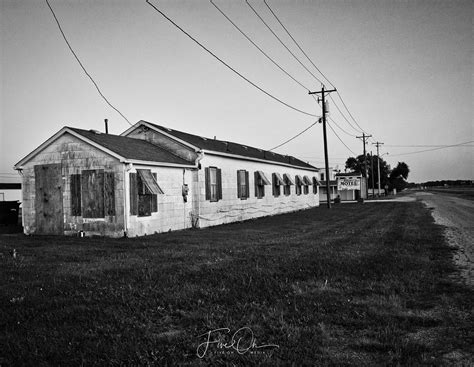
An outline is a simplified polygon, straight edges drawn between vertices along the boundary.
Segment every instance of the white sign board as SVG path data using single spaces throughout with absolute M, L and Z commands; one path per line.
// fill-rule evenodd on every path
M 361 182 L 360 178 L 344 178 L 340 177 L 339 179 L 338 177 L 338 191 L 347 190 L 360 190 L 361 188 Z

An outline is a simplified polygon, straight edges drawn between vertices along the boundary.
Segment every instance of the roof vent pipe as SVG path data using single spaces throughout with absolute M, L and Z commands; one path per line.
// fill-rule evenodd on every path
M 108 119 L 104 119 L 105 127 L 105 133 L 108 134 Z

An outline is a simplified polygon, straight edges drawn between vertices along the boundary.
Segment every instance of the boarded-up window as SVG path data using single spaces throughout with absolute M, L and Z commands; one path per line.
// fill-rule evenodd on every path
M 205 167 L 205 176 L 206 196 L 206 200 L 210 200 L 211 202 L 215 202 L 222 199 L 222 182 L 221 169 L 214 167 Z
M 81 175 L 79 174 L 72 174 L 70 177 L 71 204 L 71 215 L 74 216 L 81 216 Z
M 156 173 L 151 174 L 151 170 L 138 169 L 136 173 L 130 173 L 130 212 L 132 215 L 145 216 L 149 216 L 154 212 L 158 212 L 157 195 L 164 193 L 157 183 L 157 177 Z
M 244 170 L 238 170 L 237 173 L 237 197 L 243 200 L 248 198 L 249 196 L 249 175 L 248 171 Z
M 81 186 L 82 208 L 82 214 L 83 218 L 104 218 L 104 174 L 103 170 L 83 170 L 81 177 Z

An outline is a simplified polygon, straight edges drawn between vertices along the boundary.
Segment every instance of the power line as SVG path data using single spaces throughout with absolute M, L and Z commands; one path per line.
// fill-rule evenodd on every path
M 335 88 L 334 84 L 329 80 L 315 64 L 309 57 L 299 44 L 284 25 L 280 20 L 279 18 L 271 8 L 266 1 L 267 0 L 264 0 L 264 3 L 276 19 L 296 45 L 305 56 L 308 60 L 323 77 L 330 83 L 333 88 Z
M 89 78 L 94 85 L 100 95 L 108 105 L 118 113 L 122 118 L 126 120 L 128 124 L 132 126 L 133 124 L 115 107 L 111 104 L 101 91 L 99 87 L 92 77 L 87 71 L 75 52 L 68 41 L 57 17 L 48 0 L 45 0 L 57 24 L 61 34 L 65 41 L 71 52 L 74 56 L 76 60 L 79 64 L 84 72 Z
M 271 8 L 265 0 L 263 1 L 267 7 L 276 19 L 296 45 L 309 61 L 322 76 L 336 89 L 335 86 L 322 72 L 309 57 L 296 40 L 291 34 L 276 14 Z M 335 91 L 341 100 L 342 103 L 346 109 L 349 115 L 355 123 L 359 128 L 361 132 L 365 132 L 352 115 L 344 101 L 339 91 Z M 320 79 L 317 78 L 303 65 L 307 71 L 321 83 L 323 84 Z M 280 41 L 283 44 L 276 34 L 272 30 L 272 32 Z M 337 106 L 336 102 L 330 96 L 336 106 Z M 296 57 L 290 52 L 301 64 L 301 62 Z M 342 112 L 340 111 L 344 118 L 347 120 Z M 285 47 L 289 52 L 289 50 L 285 45 Z M 259 18 L 263 21 L 259 15 Z M 246 1 L 248 5 L 248 1 L 246 0 Z M 257 14 L 255 10 L 253 11 Z M 264 24 L 266 25 L 265 21 Z M 354 130 L 358 131 L 357 129 Z M 269 28 L 267 24 L 268 29 Z M 349 123 L 352 126 L 353 125 Z
M 341 115 L 353 130 L 357 132 L 361 132 L 361 131 L 354 127 L 354 125 L 349 121 L 345 115 L 341 110 L 337 104 L 336 102 L 330 94 L 330 97 L 334 104 L 337 109 Z
M 171 19 L 148 0 L 145 1 L 149 5 L 159 13 L 167 20 L 177 28 L 189 38 L 212 56 L 237 75 L 251 85 L 259 90 L 266 95 L 289 108 L 306 115 L 317 117 L 317 115 L 306 112 L 295 107 L 285 102 L 271 94 L 250 80 L 242 74 L 228 64 L 211 51 L 191 35 L 175 22 Z
M 356 137 L 357 136 L 350 133 L 345 130 L 338 124 L 329 116 L 329 119 L 343 132 L 348 135 L 352 137 Z
M 295 78 L 284 69 L 271 57 L 260 47 L 239 27 L 231 20 L 229 16 L 228 16 L 211 0 L 210 1 L 210 3 L 229 21 L 247 40 L 255 47 L 269 60 L 276 66 L 284 73 L 303 88 L 307 91 L 309 91 L 309 88 L 307 87 Z
M 395 156 L 409 155 L 414 154 L 426 152 L 439 150 L 453 147 L 462 146 L 466 144 L 473 143 L 474 141 L 469 141 L 467 142 L 450 145 L 439 147 L 431 149 L 422 150 L 418 151 L 403 153 L 395 154 L 391 154 L 392 157 Z
M 335 131 L 332 127 L 331 124 L 328 123 L 329 128 L 330 128 L 339 140 L 352 154 L 356 156 L 356 152 L 355 154 L 344 142 Z
M 272 151 L 284 145 L 293 140 L 304 133 L 305 132 L 311 128 L 316 124 L 320 121 L 319 120 L 313 123 L 309 126 L 300 132 L 296 135 L 282 143 L 275 147 L 268 150 L 268 151 Z
M 246 0 L 247 5 L 249 6 L 256 15 L 267 28 L 277 39 L 282 45 L 308 73 L 312 75 L 316 80 L 322 84 L 324 84 L 321 80 L 312 73 L 299 59 L 284 43 L 265 21 L 249 2 Z
M 343 99 L 341 94 L 338 91 L 337 94 L 339 97 L 342 103 L 349 115 L 357 126 L 359 127 L 360 131 L 365 133 L 365 131 L 358 123 L 349 110 Z
M 440 144 L 438 145 L 384 145 L 387 147 L 450 147 L 453 145 Z M 472 147 L 472 145 L 469 145 L 469 147 Z M 470 142 L 466 143 L 464 144 L 470 144 L 468 143 Z M 464 145 L 463 143 L 462 145 Z

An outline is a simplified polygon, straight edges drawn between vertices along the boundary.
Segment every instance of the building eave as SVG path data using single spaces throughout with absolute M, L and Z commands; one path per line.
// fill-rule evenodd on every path
M 221 156 L 235 159 L 251 161 L 259 162 L 273 165 L 277 165 L 282 166 L 305 170 L 315 172 L 319 172 L 319 169 L 315 167 L 313 168 L 294 165 L 287 163 L 268 160 L 250 157 L 234 154 L 220 152 L 216 151 L 208 150 L 203 149 L 202 152 L 209 155 Z

